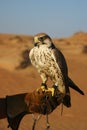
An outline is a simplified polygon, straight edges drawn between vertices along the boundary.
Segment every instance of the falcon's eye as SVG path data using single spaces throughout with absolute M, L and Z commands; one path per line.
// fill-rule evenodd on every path
M 39 37 L 38 39 L 39 41 L 43 41 L 48 37 L 46 36 L 42 36 L 44 37 Z
M 39 41 L 43 41 L 44 39 L 44 37 L 39 37 L 38 39 Z

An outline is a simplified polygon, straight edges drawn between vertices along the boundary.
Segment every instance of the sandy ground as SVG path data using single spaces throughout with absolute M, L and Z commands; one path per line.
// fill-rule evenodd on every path
M 73 107 L 69 108 L 64 107 L 63 114 L 61 117 L 61 105 L 56 108 L 49 116 L 49 121 L 51 126 L 51 130 L 87 130 L 87 33 L 85 33 L 79 32 L 81 33 L 77 33 L 72 36 L 68 38 L 54 39 L 56 46 L 60 48 L 66 58 L 69 70 L 69 75 L 78 86 L 84 91 L 85 95 L 86 96 L 83 96 L 71 89 L 70 88 L 72 102 L 72 106 Z M 0 98 L 5 96 L 19 93 L 30 92 L 39 87 L 40 87 L 41 81 L 40 77 L 35 68 L 34 68 L 30 65 L 23 67 L 23 63 L 25 62 L 24 58 L 23 53 L 25 50 L 29 50 L 32 46 L 32 36 L 25 36 L 0 34 Z M 20 125 L 19 130 L 31 130 L 33 121 L 31 115 L 26 115 L 22 120 Z M 36 130 L 44 130 L 46 126 L 46 123 L 45 116 L 42 116 L 42 117 L 36 126 Z M 8 123 L 6 119 L 2 119 L 1 121 L 0 119 L 0 130 L 10 130 L 10 128 L 7 128 Z M 51 85 L 50 81 L 49 80 L 49 85 Z M 24 54 L 27 55 L 27 54 L 28 53 Z

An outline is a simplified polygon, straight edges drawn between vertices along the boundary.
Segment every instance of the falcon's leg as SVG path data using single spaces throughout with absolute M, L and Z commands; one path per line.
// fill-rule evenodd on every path
M 61 93 L 66 94 L 66 90 L 65 86 L 61 81 L 60 79 L 59 84 L 57 81 L 53 86 L 53 87 L 56 91 L 57 88 Z
M 43 81 L 41 85 L 41 89 L 44 91 L 51 91 L 52 92 L 52 96 L 54 96 L 54 90 L 56 89 L 52 88 L 47 88 L 46 82 L 47 84 L 48 77 L 45 73 L 41 73 L 40 71 L 40 75 L 42 80 Z
M 40 73 L 40 74 L 42 81 L 41 87 L 43 88 L 44 86 L 44 89 L 47 89 L 47 87 L 46 83 L 48 78 L 46 74 L 44 73 Z

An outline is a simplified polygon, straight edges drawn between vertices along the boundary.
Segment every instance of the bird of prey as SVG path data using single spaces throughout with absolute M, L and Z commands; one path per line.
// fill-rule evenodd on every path
M 65 94 L 63 101 L 63 104 L 68 107 L 72 106 L 71 105 L 70 96 L 69 86 L 70 87 L 77 91 L 81 94 L 84 95 L 84 92 L 69 78 L 68 73 L 68 69 L 66 61 L 62 53 L 59 49 L 57 49 L 53 43 L 52 39 L 47 34 L 43 33 L 40 33 L 34 36 L 34 46 L 31 50 L 29 54 L 29 57 L 31 61 L 32 65 L 36 67 L 41 77 L 42 81 L 42 85 L 47 89 L 47 85 L 46 84 L 49 76 L 50 78 L 53 82 L 53 86 L 56 90 L 56 87 L 60 92 Z

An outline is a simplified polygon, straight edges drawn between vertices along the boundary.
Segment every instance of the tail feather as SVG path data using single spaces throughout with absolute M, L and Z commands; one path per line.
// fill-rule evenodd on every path
M 82 95 L 84 95 L 84 92 L 72 81 L 68 76 L 68 83 L 69 87 L 70 87 L 78 92 Z

